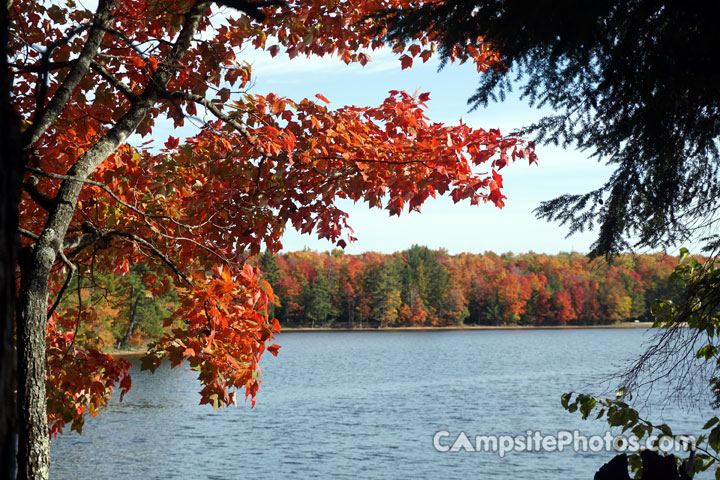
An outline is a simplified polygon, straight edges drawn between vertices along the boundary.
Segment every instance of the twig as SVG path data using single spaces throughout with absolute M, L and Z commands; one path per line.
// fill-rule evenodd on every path
M 251 143 L 253 143 L 251 135 L 243 125 L 221 111 L 218 106 L 208 100 L 204 97 L 200 95 L 183 92 L 166 92 L 165 98 L 172 100 L 185 100 L 197 103 L 203 106 L 219 119 L 223 121 L 237 130 Z
M 96 71 L 101 76 L 113 86 L 120 91 L 132 101 L 138 97 L 133 92 L 131 88 L 110 73 L 105 67 L 94 61 L 90 65 L 92 69 Z
M 39 238 L 37 235 L 27 230 L 22 228 L 18 228 L 18 233 L 19 233 L 33 240 L 37 241 Z
M 149 249 L 165 263 L 175 274 L 175 275 L 183 280 L 189 285 L 195 287 L 194 283 L 178 268 L 172 260 L 163 253 L 149 241 L 137 235 L 131 233 L 118 230 L 110 230 L 102 233 L 103 236 L 109 235 L 113 235 L 121 237 L 143 245 Z

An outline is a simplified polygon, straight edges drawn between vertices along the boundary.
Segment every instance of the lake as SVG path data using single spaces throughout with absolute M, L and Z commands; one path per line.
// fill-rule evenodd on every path
M 497 452 L 439 449 L 448 449 L 463 431 L 474 444 L 477 435 L 554 435 L 558 432 L 578 430 L 581 436 L 603 435 L 607 429 L 601 421 L 582 421 L 579 414 L 567 414 L 560 405 L 560 395 L 566 391 L 596 392 L 599 387 L 587 387 L 637 353 L 651 336 L 644 329 L 572 329 L 544 330 L 340 332 L 290 332 L 279 335 L 280 355 L 276 358 L 266 354 L 261 362 L 263 381 L 253 410 L 248 402 L 217 411 L 208 406 L 199 406 L 199 385 L 192 370 L 162 367 L 154 374 L 139 371 L 139 363 L 134 363 L 133 388 L 121 403 L 115 401 L 97 417 L 86 422 L 83 435 L 67 432 L 51 442 L 51 477 L 57 479 L 149 479 L 320 478 L 329 479 L 446 478 L 591 479 L 598 468 L 616 454 L 612 452 L 509 451 L 501 457 Z M 648 417 L 697 435 L 707 414 L 667 407 L 662 412 L 655 408 Z

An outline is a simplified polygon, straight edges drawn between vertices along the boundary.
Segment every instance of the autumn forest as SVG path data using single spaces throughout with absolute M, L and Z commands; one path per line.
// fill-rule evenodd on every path
M 321 326 L 360 327 L 495 325 L 572 325 L 605 324 L 644 318 L 650 320 L 649 309 L 657 298 L 673 298 L 680 288 L 669 279 L 678 259 L 663 254 L 630 256 L 625 254 L 609 265 L 603 260 L 590 261 L 586 256 L 578 253 L 549 255 L 531 253 L 515 255 L 511 253 L 499 255 L 493 253 L 449 255 L 445 252 L 415 246 L 407 250 L 389 255 L 370 253 L 359 255 L 344 255 L 338 251 L 323 254 L 307 251 L 260 257 L 259 262 L 279 299 L 273 313 L 283 325 L 313 327 Z

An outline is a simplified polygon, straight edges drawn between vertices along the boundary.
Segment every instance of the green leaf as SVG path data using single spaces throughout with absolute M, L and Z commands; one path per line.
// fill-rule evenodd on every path
M 717 348 L 713 345 L 706 345 L 697 350 L 696 358 L 701 359 L 708 359 L 714 357 L 717 353 Z
M 583 420 L 587 419 L 588 416 L 595 406 L 597 402 L 595 398 L 591 397 L 583 399 L 580 407 L 580 411 L 582 415 Z
M 567 392 L 569 393 L 564 393 L 561 397 L 561 403 L 563 407 L 563 408 L 568 409 L 569 403 L 570 400 L 572 396 L 572 392 Z
M 647 428 L 643 425 L 637 425 L 632 429 L 632 433 L 639 439 L 641 439 L 644 437 L 647 432 Z
M 710 433 L 708 439 L 708 444 L 711 448 L 717 452 L 720 452 L 720 426 L 715 426 Z
M 705 429 L 708 429 L 715 425 L 720 419 L 716 416 L 707 421 L 705 425 L 701 428 Z

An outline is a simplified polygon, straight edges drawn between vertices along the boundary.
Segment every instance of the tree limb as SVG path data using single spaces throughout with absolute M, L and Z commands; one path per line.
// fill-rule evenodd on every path
M 183 92 L 166 92 L 165 98 L 173 100 L 182 100 L 189 101 L 200 104 L 208 110 L 219 119 L 223 121 L 237 130 L 249 141 L 251 141 L 251 135 L 244 126 L 220 110 L 218 106 L 204 97 L 200 95 Z
M 128 99 L 132 101 L 136 99 L 137 97 L 131 89 L 131 88 L 108 72 L 106 68 L 98 63 L 93 61 L 90 65 L 93 70 L 94 70 L 113 86 L 124 94 Z
M 49 62 L 44 65 L 42 64 L 37 64 L 31 65 L 14 63 L 9 65 L 14 68 L 16 72 L 21 74 L 35 72 L 43 72 L 61 69 L 69 67 L 75 64 L 75 60 L 68 60 L 70 61 L 53 62 Z
M 180 269 L 168 256 L 163 253 L 154 245 L 149 241 L 137 235 L 119 230 L 109 230 L 102 233 L 102 236 L 112 235 L 120 237 L 142 245 L 151 250 L 153 254 L 160 258 L 175 274 L 178 277 L 185 281 L 189 286 L 194 286 L 194 284 Z
M 184 224 L 170 216 L 158 214 L 151 214 L 144 212 L 133 205 L 126 202 L 119 197 L 108 187 L 103 183 L 87 179 L 82 179 L 74 176 L 59 174 L 48 172 L 32 167 L 26 167 L 26 170 L 46 177 L 73 182 L 78 182 L 91 185 L 100 188 L 113 198 L 117 202 L 127 208 L 144 217 L 155 219 L 163 219 L 168 220 L 177 225 L 190 230 L 196 228 L 196 226 Z
M 60 256 L 63 261 L 63 263 L 69 267 L 69 271 L 67 276 L 59 292 L 58 293 L 54 302 L 50 309 L 48 311 L 47 316 L 48 320 L 52 315 L 60 303 L 72 279 L 76 273 L 78 269 L 76 265 L 69 261 L 63 252 L 61 250 Z
M 35 234 L 27 230 L 22 228 L 18 228 L 18 233 L 22 234 L 23 235 L 36 241 L 40 238 Z

